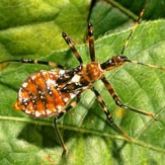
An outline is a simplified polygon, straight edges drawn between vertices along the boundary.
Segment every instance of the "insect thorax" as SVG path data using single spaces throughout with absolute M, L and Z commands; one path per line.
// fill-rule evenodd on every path
M 103 71 L 100 66 L 100 64 L 96 62 L 92 62 L 92 63 L 87 64 L 84 70 L 83 76 L 85 77 L 87 81 L 92 82 L 97 80 L 100 79 L 101 75 L 102 77 Z

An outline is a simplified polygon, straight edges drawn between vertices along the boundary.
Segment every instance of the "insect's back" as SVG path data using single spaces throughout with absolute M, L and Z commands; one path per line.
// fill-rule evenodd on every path
M 65 112 L 65 107 L 69 102 L 72 96 L 73 99 L 73 94 L 68 93 L 64 92 L 63 93 L 59 90 L 62 88 L 63 84 L 58 84 L 57 81 L 60 76 L 59 72 L 55 71 L 41 71 L 36 73 L 31 76 L 23 83 L 21 88 L 19 89 L 17 103 L 16 101 L 15 107 L 16 109 L 21 110 L 30 115 L 34 117 L 42 117 L 57 116 L 61 113 Z

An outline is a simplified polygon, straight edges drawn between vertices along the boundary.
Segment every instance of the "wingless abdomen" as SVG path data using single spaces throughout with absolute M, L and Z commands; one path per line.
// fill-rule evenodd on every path
M 16 101 L 15 107 L 17 110 L 21 110 L 30 115 L 34 117 L 42 117 L 57 116 L 61 113 L 65 112 L 65 106 L 69 103 L 70 99 L 74 97 L 74 95 L 69 93 L 64 93 L 60 92 L 61 87 L 62 89 L 62 84 L 61 86 L 56 83 L 57 80 L 60 76 L 59 72 L 53 71 L 41 71 L 36 73 L 31 76 L 23 83 L 21 88 L 19 89 L 17 103 Z

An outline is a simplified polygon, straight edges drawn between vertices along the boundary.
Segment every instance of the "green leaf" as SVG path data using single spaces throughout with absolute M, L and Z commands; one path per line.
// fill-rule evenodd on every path
M 133 64 L 127 64 L 115 70 L 106 73 L 106 77 L 112 84 L 115 90 L 124 103 L 147 112 L 155 112 L 157 121 L 145 116 L 124 110 L 116 106 L 106 89 L 100 81 L 96 82 L 95 86 L 103 97 L 107 106 L 112 113 L 115 122 L 119 125 L 132 137 L 132 141 L 128 141 L 122 148 L 120 148 L 126 139 L 111 129 L 105 122 L 105 117 L 96 101 L 93 93 L 89 90 L 83 93 L 80 102 L 77 107 L 68 112 L 63 118 L 59 120 L 59 126 L 69 151 L 67 157 L 61 157 L 62 151 L 61 146 L 57 143 L 52 124 L 52 119 L 33 119 L 22 112 L 13 110 L 13 105 L 17 97 L 17 92 L 21 84 L 29 75 L 42 69 L 49 70 L 51 67 L 36 65 L 12 63 L 8 65 L 0 65 L 0 164 L 6 165 L 11 164 L 26 164 L 30 165 L 43 164 L 112 164 L 163 164 L 165 152 L 165 121 L 165 104 L 164 100 L 165 94 L 165 71 L 161 70 Z M 83 42 L 86 31 L 87 22 L 90 6 L 90 1 L 40 1 L 20 0 L 10 1 L 6 0 L 0 2 L 0 61 L 8 59 L 30 58 L 37 59 L 51 60 L 70 68 L 77 66 L 77 62 L 60 35 L 62 31 L 67 32 L 74 40 L 85 64 L 89 62 L 89 57 L 86 46 Z M 124 54 L 130 59 L 139 61 L 148 64 L 152 64 L 165 67 L 165 20 L 157 18 L 163 17 L 163 13 L 158 12 L 162 7 L 163 1 L 154 8 L 153 1 L 147 3 L 145 17 L 146 21 L 141 23 L 135 30 L 132 36 L 129 40 Z M 97 59 L 100 63 L 115 55 L 119 55 L 124 44 L 132 29 L 129 25 L 130 21 L 127 14 L 117 8 L 111 6 L 109 2 L 99 1 L 93 8 L 90 17 L 90 19 L 94 26 L 96 39 L 95 46 Z M 129 6 L 126 0 L 122 5 L 131 13 L 137 17 L 137 13 L 142 10 L 143 4 L 137 7 L 133 1 Z M 155 18 L 155 20 L 149 21 L 150 18 Z M 110 24 L 110 20 L 115 23 Z

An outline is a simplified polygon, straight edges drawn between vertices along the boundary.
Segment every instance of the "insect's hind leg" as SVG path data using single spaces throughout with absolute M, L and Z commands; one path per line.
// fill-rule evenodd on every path
M 63 156 L 67 154 L 67 147 L 66 147 L 63 139 L 59 129 L 57 125 L 57 118 L 54 118 L 53 123 L 55 129 L 55 133 L 57 137 L 58 141 L 62 147 L 63 149 L 62 157 Z
M 130 141 L 131 140 L 131 136 L 130 138 L 127 133 L 122 130 L 122 128 L 121 128 L 117 125 L 115 123 L 110 112 L 107 107 L 104 101 L 98 91 L 94 88 L 92 88 L 92 90 L 94 93 L 97 99 L 97 100 L 101 107 L 103 112 L 105 113 L 107 120 L 108 124 L 116 131 L 123 136 L 128 140 Z
M 8 60 L 0 61 L 0 64 L 17 63 L 21 63 L 30 64 L 37 64 L 46 65 L 51 67 L 56 68 L 64 69 L 65 68 L 61 65 L 55 63 L 51 61 L 44 61 L 40 60 L 26 59 L 11 59 L 13 60 Z
M 133 107 L 131 107 L 125 104 L 121 101 L 119 97 L 116 93 L 112 86 L 109 82 L 104 76 L 102 79 L 101 79 L 107 89 L 112 97 L 116 104 L 117 105 L 120 107 L 125 109 L 126 110 L 132 111 L 138 113 L 148 116 L 153 117 L 151 118 L 155 119 L 154 113 L 150 112 L 146 112 L 135 108 Z
M 57 137 L 58 141 L 62 147 L 63 149 L 62 156 L 65 156 L 66 155 L 68 151 L 63 139 L 63 138 L 59 129 L 57 125 L 57 120 L 63 116 L 64 114 L 65 113 L 61 113 L 58 117 L 54 118 L 53 123 L 55 129 L 55 133 Z M 76 107 L 76 106 L 80 100 L 80 95 L 78 95 L 76 99 L 77 100 L 72 100 L 68 106 L 66 108 L 66 112 L 67 112 L 71 109 Z

